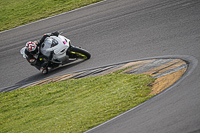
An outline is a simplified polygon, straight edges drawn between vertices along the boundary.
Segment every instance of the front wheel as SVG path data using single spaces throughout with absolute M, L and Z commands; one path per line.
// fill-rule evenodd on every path
M 71 46 L 69 53 L 69 57 L 72 58 L 85 59 L 86 60 L 91 58 L 91 54 L 87 51 L 81 48 L 77 47 Z

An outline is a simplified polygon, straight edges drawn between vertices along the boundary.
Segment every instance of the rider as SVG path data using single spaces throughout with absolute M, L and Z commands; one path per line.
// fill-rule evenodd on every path
M 43 43 L 47 37 L 54 36 L 58 36 L 59 34 L 60 33 L 56 31 L 56 32 L 44 34 L 44 36 L 40 39 L 42 40 L 36 41 L 31 42 L 33 41 L 31 41 L 27 42 L 25 48 L 25 52 L 24 52 L 26 56 L 27 61 L 32 65 L 34 66 L 44 74 L 48 73 L 48 67 L 47 69 L 48 63 L 52 58 L 53 54 L 53 53 L 52 51 L 50 55 L 47 59 L 47 62 L 41 62 L 39 58 L 40 54 L 41 54 L 39 48 L 40 50 L 40 47 Z

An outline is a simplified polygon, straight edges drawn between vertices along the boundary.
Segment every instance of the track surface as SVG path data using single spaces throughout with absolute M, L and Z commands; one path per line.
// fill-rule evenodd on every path
M 190 62 L 189 71 L 181 81 L 166 92 L 155 97 L 144 104 L 90 131 L 96 133 L 100 132 L 119 133 L 137 132 L 142 133 L 156 133 L 154 132 L 164 133 L 168 132 L 173 133 L 193 133 L 200 132 L 200 81 L 200 65 L 197 63 L 200 58 L 200 0 L 106 0 L 104 2 L 55 17 L 8 31 L 0 33 L 0 59 L 1 63 L 0 68 L 1 75 L 0 82 L 0 87 L 5 89 L 17 85 L 19 87 L 25 83 L 68 73 L 84 69 L 90 68 L 131 60 L 161 56 L 166 56 L 187 55 L 178 57 L 186 58 Z M 71 40 L 74 45 L 83 47 L 92 53 L 92 57 L 89 61 L 80 62 L 62 67 L 44 76 L 37 70 L 29 65 L 22 57 L 18 51 L 25 45 L 26 41 L 38 39 L 46 32 L 52 32 L 58 30 L 64 31 L 63 35 L 67 36 Z

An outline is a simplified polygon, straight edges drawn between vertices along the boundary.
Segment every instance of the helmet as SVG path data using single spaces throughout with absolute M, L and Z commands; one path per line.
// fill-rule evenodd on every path
M 35 51 L 37 47 L 37 46 L 34 42 L 30 41 L 26 43 L 26 47 L 29 52 Z
M 37 54 L 38 49 L 36 44 L 37 43 L 30 41 L 26 43 L 26 49 L 30 52 L 35 54 L 36 52 Z

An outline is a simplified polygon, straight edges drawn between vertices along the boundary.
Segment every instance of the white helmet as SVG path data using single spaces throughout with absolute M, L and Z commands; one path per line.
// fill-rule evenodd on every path
M 30 41 L 26 43 L 26 48 L 29 52 L 33 52 L 37 53 L 38 49 L 36 43 L 31 41 Z

